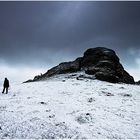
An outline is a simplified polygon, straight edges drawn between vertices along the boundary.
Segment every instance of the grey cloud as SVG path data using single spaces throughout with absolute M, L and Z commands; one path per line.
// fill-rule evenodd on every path
M 123 53 L 132 48 L 139 49 L 140 43 L 139 37 L 140 35 L 140 2 L 125 2 L 121 1 L 115 2 L 72 2 L 51 2 L 47 1 L 45 2 L 0 2 L 0 58 L 5 60 L 8 63 L 13 65 L 18 64 L 40 65 L 44 64 L 48 65 L 74 58 L 82 54 L 84 50 L 90 47 L 105 46 L 110 48 L 115 49 L 122 59 L 127 63 L 132 65 L 135 58 L 136 57 L 132 55 L 130 60 L 129 53 Z

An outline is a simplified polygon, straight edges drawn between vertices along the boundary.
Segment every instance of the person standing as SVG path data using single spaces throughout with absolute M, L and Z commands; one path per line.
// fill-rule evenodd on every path
M 8 93 L 9 84 L 9 80 L 6 78 L 5 78 L 3 86 L 3 90 L 2 93 L 4 93 L 5 91 L 6 88 L 6 94 Z

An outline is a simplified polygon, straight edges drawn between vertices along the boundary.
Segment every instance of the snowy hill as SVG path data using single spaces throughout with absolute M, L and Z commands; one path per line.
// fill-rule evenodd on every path
M 9 94 L 0 94 L 0 138 L 17 138 L 44 138 L 48 139 L 55 138 L 84 138 L 113 139 L 115 138 L 140 139 L 140 86 L 123 84 L 114 84 L 100 81 L 96 80 L 92 80 L 89 78 L 84 79 L 84 78 L 77 80 L 75 74 L 65 74 L 57 76 L 51 78 L 46 81 L 21 84 L 11 85 L 10 89 Z

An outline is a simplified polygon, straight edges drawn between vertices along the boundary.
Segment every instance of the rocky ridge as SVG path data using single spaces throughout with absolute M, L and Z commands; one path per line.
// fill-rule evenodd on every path
M 64 62 L 52 68 L 45 73 L 41 75 L 35 76 L 33 80 L 29 80 L 25 82 L 30 82 L 44 80 L 55 75 L 62 74 L 78 72 L 83 71 L 87 74 L 95 77 L 96 79 L 113 83 L 118 83 L 120 82 L 130 84 L 134 84 L 135 82 L 133 77 L 125 70 L 120 62 L 119 58 L 113 50 L 107 48 L 101 47 L 97 47 L 95 48 L 91 48 L 85 51 L 83 57 L 79 57 L 75 60 L 70 62 Z

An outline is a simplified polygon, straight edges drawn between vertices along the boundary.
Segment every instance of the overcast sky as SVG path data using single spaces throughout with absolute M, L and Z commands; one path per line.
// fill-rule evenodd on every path
M 11 2 L 4 2 L 0 1 L 0 77 L 12 75 L 13 79 L 24 75 L 24 78 L 32 78 L 33 75 L 47 71 L 47 69 L 56 65 L 61 62 L 74 60 L 76 58 L 83 55 L 83 52 L 88 48 L 101 46 L 110 48 L 115 50 L 121 61 L 126 70 L 134 76 L 136 80 L 140 78 L 140 2 L 125 2 L 121 1 L 115 2 L 94 2 L 96 1 L 88 2 L 53 2 L 49 1 L 39 2 L 17 2 L 19 1 Z

